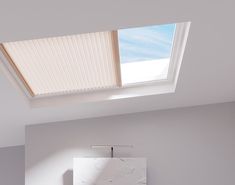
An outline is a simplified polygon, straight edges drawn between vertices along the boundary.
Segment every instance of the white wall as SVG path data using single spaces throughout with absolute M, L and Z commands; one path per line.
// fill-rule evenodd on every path
M 92 119 L 62 122 L 59 124 L 48 124 L 29 126 L 26 129 L 26 185 L 72 185 L 72 161 L 73 157 L 105 156 L 109 155 L 108 151 L 102 151 L 91 149 L 89 145 L 100 144 L 130 144 L 134 145 L 134 149 L 121 149 L 116 152 L 116 156 L 139 157 L 146 157 L 148 160 L 148 185 L 230 185 L 235 184 L 235 103 L 229 103 L 225 104 L 221 104 L 179 109 L 141 113 Z
M 24 185 L 24 180 L 25 176 L 24 175 L 24 146 L 16 146 L 12 147 L 0 148 L 0 185 Z

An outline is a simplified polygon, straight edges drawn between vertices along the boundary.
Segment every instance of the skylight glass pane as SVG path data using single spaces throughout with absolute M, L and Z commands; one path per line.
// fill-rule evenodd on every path
M 119 48 L 121 66 L 122 82 L 124 85 L 127 84 L 166 79 L 167 77 L 168 71 L 175 30 L 176 24 L 168 24 L 166 25 L 160 25 L 143 27 L 124 29 L 118 30 Z

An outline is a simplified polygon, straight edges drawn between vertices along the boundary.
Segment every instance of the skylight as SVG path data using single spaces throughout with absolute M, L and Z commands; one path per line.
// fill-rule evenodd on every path
M 154 89 L 159 82 L 165 81 L 173 84 L 173 90 L 178 76 L 179 69 L 186 41 L 190 23 L 176 23 L 178 24 L 157 25 L 108 31 L 56 37 L 12 42 L 0 43 L 0 57 L 3 56 L 6 65 L 19 84 L 31 98 L 52 96 L 57 95 L 67 95 L 90 91 L 101 92 L 100 90 L 105 90 L 101 97 L 123 97 L 134 96 L 139 93 L 133 89 L 129 91 L 128 88 L 148 82 L 152 82 Z M 112 91 L 121 89 L 124 91 Z M 143 90 L 141 95 L 146 94 Z
M 119 46 L 121 69 L 122 81 L 123 85 L 149 81 L 160 80 L 166 79 L 167 77 L 170 60 L 172 48 L 175 29 L 176 25 L 174 24 L 170 24 L 166 25 L 148 26 L 145 27 L 133 28 L 118 30 Z

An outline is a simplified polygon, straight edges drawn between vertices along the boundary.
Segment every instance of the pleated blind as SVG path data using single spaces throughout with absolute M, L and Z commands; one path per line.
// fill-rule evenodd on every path
M 117 42 L 117 33 L 114 31 L 100 32 L 83 34 L 68 36 L 23 41 L 3 43 L 2 47 L 5 51 L 5 53 L 10 60 L 11 64 L 18 74 L 18 75 L 30 91 L 32 96 L 44 95 L 51 94 L 90 91 L 100 89 L 117 87 L 121 85 L 120 69 L 120 65 Z

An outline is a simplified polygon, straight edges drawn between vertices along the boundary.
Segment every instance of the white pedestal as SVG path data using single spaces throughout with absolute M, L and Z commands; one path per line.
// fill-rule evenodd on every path
M 74 158 L 73 175 L 73 184 L 76 185 L 142 185 L 146 184 L 146 158 Z

